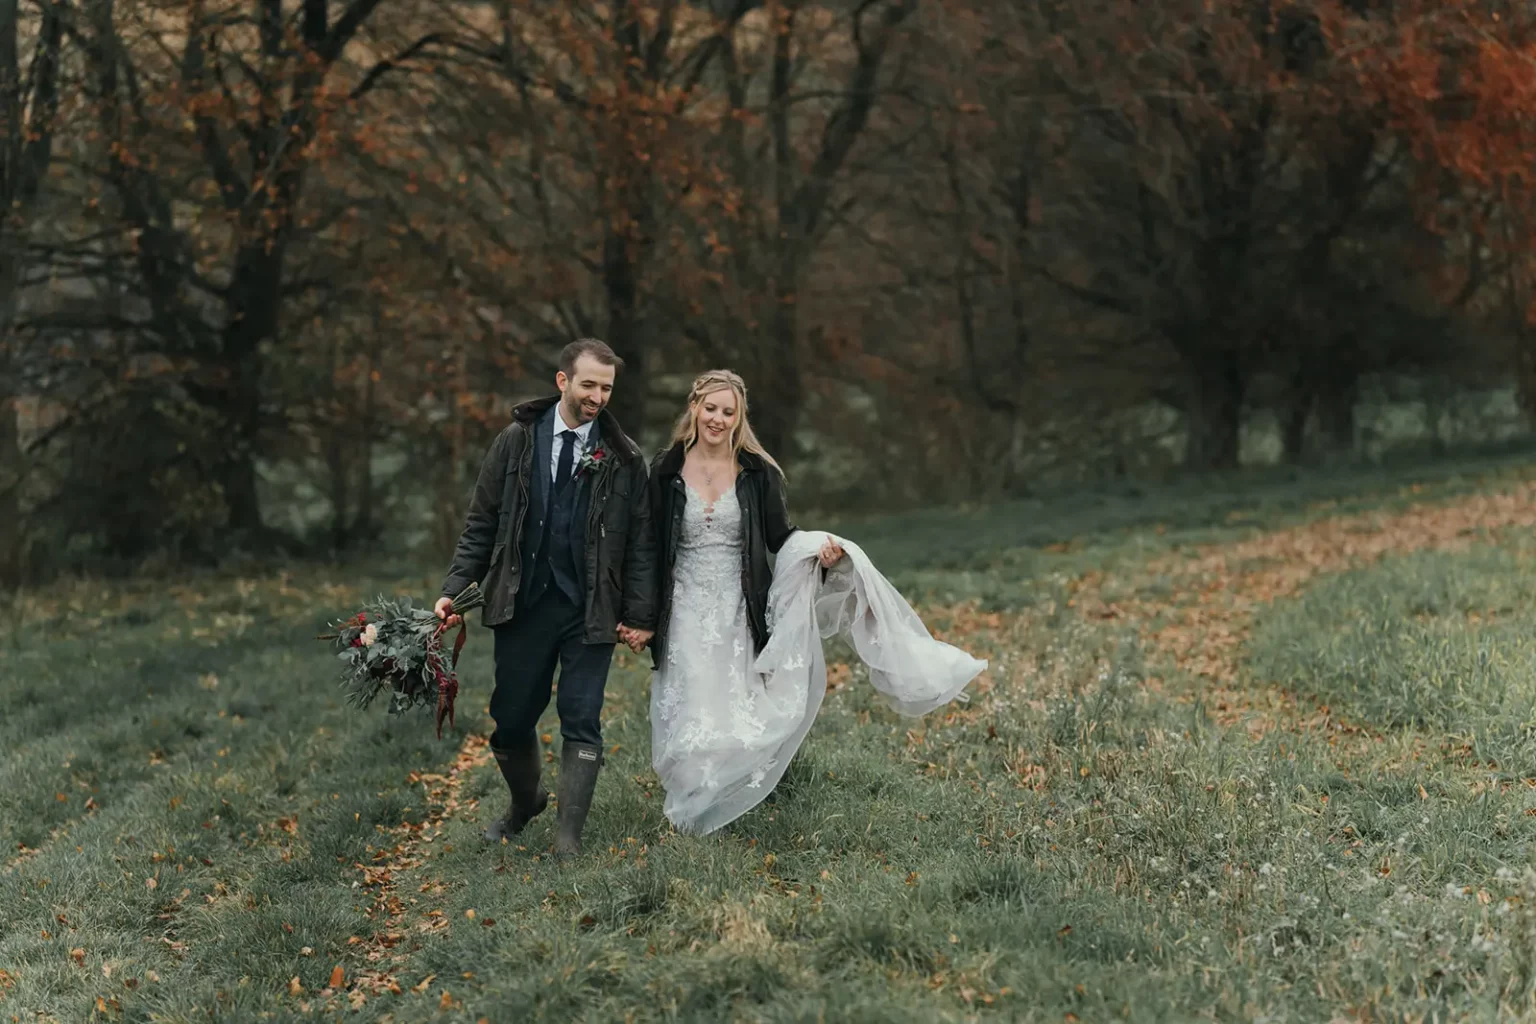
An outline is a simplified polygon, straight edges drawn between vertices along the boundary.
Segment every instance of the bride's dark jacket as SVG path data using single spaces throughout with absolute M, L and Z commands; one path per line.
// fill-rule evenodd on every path
M 783 477 L 776 468 L 752 452 L 742 451 L 738 457 L 740 468 L 734 488 L 742 511 L 742 553 L 741 580 L 754 647 L 759 653 L 768 641 L 767 602 L 773 576 L 769 559 L 797 529 L 789 518 Z M 681 476 L 686 451 L 680 441 L 654 458 L 648 484 L 652 524 L 657 538 L 657 625 L 651 644 L 653 663 L 658 667 L 663 663 L 672 603 L 674 573 L 686 499 L 686 486 Z

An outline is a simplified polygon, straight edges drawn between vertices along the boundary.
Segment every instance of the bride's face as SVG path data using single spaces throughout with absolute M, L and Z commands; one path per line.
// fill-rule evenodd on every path
M 739 414 L 738 403 L 733 389 L 726 387 L 704 395 L 698 400 L 696 417 L 698 439 L 710 448 L 730 442 Z

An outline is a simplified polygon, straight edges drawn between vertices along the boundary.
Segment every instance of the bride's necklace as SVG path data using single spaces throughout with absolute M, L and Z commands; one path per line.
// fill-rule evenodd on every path
M 705 485 L 711 493 L 717 494 L 714 499 L 707 501 L 703 510 L 706 527 L 712 527 L 716 503 L 723 494 L 716 486 L 721 474 L 727 470 L 728 464 L 721 462 L 710 468 L 709 464 L 702 459 L 698 459 L 695 463 L 697 471 L 702 477 Z

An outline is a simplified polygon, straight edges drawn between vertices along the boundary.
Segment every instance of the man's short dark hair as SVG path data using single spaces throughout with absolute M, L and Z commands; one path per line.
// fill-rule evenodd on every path
M 606 342 L 595 338 L 580 338 L 565 346 L 560 355 L 558 368 L 569 377 L 573 375 L 578 359 L 584 355 L 592 357 L 602 365 L 613 366 L 617 370 L 623 370 L 624 362 Z

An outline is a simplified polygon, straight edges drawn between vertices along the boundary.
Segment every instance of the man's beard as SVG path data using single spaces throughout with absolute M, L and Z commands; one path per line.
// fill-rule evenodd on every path
M 568 419 L 580 423 L 585 422 L 590 419 L 595 419 L 604 406 L 600 405 L 589 416 L 585 401 L 568 397 L 563 399 Z

